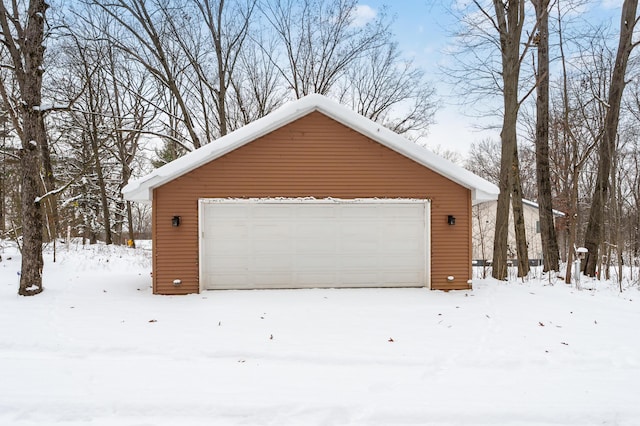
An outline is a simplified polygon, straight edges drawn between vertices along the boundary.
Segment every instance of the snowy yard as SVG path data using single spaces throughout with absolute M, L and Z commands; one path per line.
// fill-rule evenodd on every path
M 58 262 L 52 264 L 50 252 L 46 256 L 44 294 L 29 298 L 17 297 L 19 257 L 11 247 L 5 248 L 0 269 L 0 425 L 443 425 L 640 425 L 640 291 L 634 286 L 619 295 L 614 284 L 596 282 L 595 289 L 578 291 L 560 281 L 553 286 L 534 280 L 521 284 L 474 280 L 474 290 L 447 293 L 412 289 L 219 291 L 187 296 L 155 296 L 150 293 L 150 251 L 100 246 L 58 248 Z

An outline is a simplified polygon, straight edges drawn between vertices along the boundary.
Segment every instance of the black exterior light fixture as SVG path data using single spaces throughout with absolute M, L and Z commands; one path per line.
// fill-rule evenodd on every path
M 173 227 L 177 227 L 180 226 L 181 218 L 180 216 L 173 216 L 172 219 L 172 225 Z
M 447 221 L 448 225 L 455 225 L 455 221 L 456 221 L 455 217 L 452 215 L 448 215 L 447 217 Z

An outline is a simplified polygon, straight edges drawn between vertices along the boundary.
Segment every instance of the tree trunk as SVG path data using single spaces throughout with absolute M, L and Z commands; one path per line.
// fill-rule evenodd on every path
M 93 152 L 95 168 L 100 193 L 101 207 L 104 224 L 105 240 L 106 245 L 112 244 L 110 213 L 106 187 L 101 161 L 99 155 L 99 149 L 97 139 L 96 129 L 93 129 L 90 138 Z
M 3 158 L 2 160 L 0 172 L 0 238 L 3 238 L 6 227 L 5 226 L 5 192 L 4 188 L 5 184 L 6 162 L 6 158 Z M 4 157 L 4 155 L 1 151 L 0 154 Z M 4 149 L 4 143 L 3 146 Z
M 584 269 L 584 273 L 591 277 L 595 276 L 599 257 L 599 248 L 602 244 L 604 229 L 603 225 L 604 217 L 604 207 L 608 196 L 612 157 L 616 144 L 618 126 L 622 95 L 626 84 L 625 80 L 626 68 L 630 54 L 634 46 L 632 40 L 634 30 L 638 0 L 625 0 L 622 7 L 620 36 L 616 59 L 611 80 L 608 99 L 607 111 L 605 116 L 604 131 L 599 147 L 598 167 L 594 192 L 585 237 L 585 246 L 588 250 Z
M 218 97 L 217 102 L 218 116 L 220 131 L 220 135 L 224 137 L 227 133 L 226 95 L 228 83 L 227 78 L 227 71 L 225 68 L 225 59 L 223 55 L 222 39 L 221 35 L 222 31 L 222 19 L 224 4 L 224 0 L 219 0 L 219 5 L 216 18 L 217 20 L 216 34 L 214 34 L 214 43 L 217 61 L 218 75 Z
M 3 35 L 3 43 L 7 50 L 13 65 L 12 71 L 18 86 L 21 104 L 12 106 L 10 113 L 17 132 L 21 138 L 20 160 L 21 185 L 22 247 L 22 261 L 18 294 L 26 296 L 38 294 L 43 291 L 42 280 L 43 259 L 42 254 L 43 226 L 40 199 L 42 185 L 40 179 L 40 148 L 46 145 L 46 136 L 43 125 L 43 114 L 41 103 L 42 76 L 43 72 L 45 14 L 48 7 L 44 0 L 30 0 L 24 27 L 20 22 L 17 6 L 10 13 L 5 6 L 5 2 L 0 3 L 0 24 Z M 8 103 L 6 92 L 3 87 L 3 100 Z
M 44 187 L 43 192 L 47 193 L 55 189 L 55 179 L 53 171 L 53 167 L 50 154 L 49 144 L 46 137 L 38 143 L 40 151 Z M 58 235 L 59 229 L 59 218 L 57 204 L 58 196 L 55 194 L 49 194 L 46 199 L 45 204 L 48 211 L 46 215 L 47 219 L 47 227 L 49 240 L 54 240 L 54 247 L 55 245 L 55 239 Z M 44 119 L 41 115 L 39 124 L 42 133 L 45 134 L 46 130 Z
M 36 201 L 40 194 L 41 183 L 39 179 L 40 166 L 38 148 L 32 144 L 20 150 L 22 179 L 21 194 L 22 224 L 22 235 L 23 239 L 22 252 L 22 264 L 18 294 L 25 296 L 38 294 L 43 291 L 42 281 L 43 259 L 42 255 L 43 227 L 42 215 L 40 203 Z M 37 140 L 33 123 L 29 123 L 28 115 L 35 116 L 35 112 L 25 114 L 24 133 L 26 137 L 34 136 L 32 140 Z
M 575 165 L 572 173 L 572 181 L 570 201 L 571 211 L 567 212 L 568 216 L 569 232 L 569 236 L 565 282 L 567 284 L 571 284 L 572 280 L 572 271 L 574 259 L 577 228 L 577 209 L 578 187 L 578 165 Z
M 122 193 L 122 190 L 128 182 L 130 178 L 130 169 L 126 163 L 126 159 L 122 159 L 122 173 L 121 182 L 119 186 L 119 191 L 120 197 L 117 204 L 118 216 L 119 217 L 117 226 L 119 230 L 121 242 L 130 246 L 134 244 L 133 230 L 131 206 L 129 201 L 124 200 Z M 124 226 L 125 219 L 128 224 L 128 237 L 125 237 Z M 127 153 L 121 152 L 121 157 Z M 118 142 L 122 144 L 122 141 Z
M 483 223 L 483 219 L 482 210 L 480 205 L 477 205 L 472 208 L 474 216 L 477 218 L 478 226 L 477 224 L 478 234 L 478 238 L 480 246 L 480 254 L 482 262 L 482 278 L 485 279 L 487 278 L 487 256 L 485 240 L 486 232 L 486 223 Z
M 99 127 L 103 124 L 98 121 L 98 115 L 100 111 L 99 102 L 99 89 L 96 89 L 92 76 L 92 72 L 86 59 L 82 55 L 88 99 L 88 116 L 87 123 L 91 125 L 87 132 L 87 136 L 89 140 L 94 164 L 99 191 L 101 207 L 101 211 L 103 219 L 105 238 L 105 244 L 109 245 L 112 244 L 112 239 L 110 213 L 105 180 L 100 156 Z
M 528 275 L 530 269 L 529 265 L 528 250 L 526 235 L 523 206 L 522 201 L 522 187 L 520 177 L 519 161 L 517 147 L 513 153 L 513 164 L 511 169 L 513 175 L 511 179 L 512 184 L 511 193 L 511 197 L 516 243 L 516 247 L 518 263 L 518 277 L 524 277 Z
M 172 12 L 166 10 L 162 13 L 157 13 L 171 2 L 148 2 L 144 0 L 119 0 L 108 2 L 93 0 L 90 3 L 102 9 L 118 23 L 129 34 L 121 35 L 105 34 L 110 44 L 134 58 L 155 78 L 161 86 L 167 89 L 169 94 L 178 107 L 177 114 L 189 136 L 195 149 L 202 147 L 194 121 L 195 112 L 189 107 L 184 88 L 180 86 L 180 70 L 182 66 L 177 63 L 180 59 L 172 49 L 171 42 L 167 39 L 166 24 L 166 19 Z M 176 9 L 172 9 L 173 13 L 181 13 Z M 133 27 L 142 29 L 138 33 Z M 139 25 L 132 26 L 131 21 Z M 161 87 L 160 92 L 165 92 Z
M 494 243 L 492 276 L 497 279 L 503 280 L 507 278 L 507 246 L 509 215 L 509 203 L 512 192 L 513 178 L 513 162 L 514 152 L 517 152 L 517 134 L 516 129 L 519 106 L 518 95 L 518 88 L 520 65 L 520 39 L 524 17 L 524 1 L 509 1 L 509 8 L 505 9 L 504 3 L 499 0 L 493 0 L 499 31 L 502 61 L 504 115 L 501 136 L 501 160 L 499 185 L 500 192 L 497 203 Z
M 612 223 L 609 233 L 609 241 L 608 248 L 609 252 L 607 260 L 607 279 L 610 279 L 611 265 L 614 260 L 612 252 L 615 247 L 615 271 L 620 291 L 622 292 L 623 268 L 623 252 L 626 244 L 623 234 L 625 226 L 625 211 L 624 188 L 628 183 L 624 177 L 623 173 L 619 174 L 620 166 L 620 147 L 617 147 L 613 163 L 613 170 L 611 178 L 611 201 L 609 205 L 610 214 L 608 215 Z M 630 241 L 633 236 L 629 236 Z M 624 159 L 622 161 L 624 165 Z
M 0 130 L 0 137 L 2 141 L 2 145 L 0 147 L 0 155 L 2 158 L 0 161 L 0 237 L 4 237 L 4 233 L 6 229 L 6 207 L 5 198 L 7 194 L 7 190 L 5 188 L 6 183 L 7 166 L 6 168 L 7 157 L 5 152 L 6 144 L 6 140 L 9 135 L 7 125 L 8 117 L 4 110 L 0 110 L 0 123 L 2 126 L 2 130 Z
M 543 271 L 559 271 L 559 251 L 553 216 L 551 186 L 549 156 L 549 52 L 548 41 L 549 35 L 548 26 L 549 0 L 532 0 L 535 8 L 539 34 L 537 47 L 538 55 L 537 86 L 536 119 L 536 138 L 535 142 L 536 154 L 536 167 L 538 195 L 540 229 L 544 264 Z
M 129 239 L 128 246 L 132 248 L 135 248 L 135 236 L 133 220 L 132 208 L 131 203 L 130 201 L 126 201 L 126 209 L 127 213 L 128 229 Z

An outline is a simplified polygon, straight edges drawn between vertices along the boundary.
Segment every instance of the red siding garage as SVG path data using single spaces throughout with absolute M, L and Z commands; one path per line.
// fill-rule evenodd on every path
M 336 103 L 318 95 L 312 95 L 286 105 L 274 113 L 181 158 L 128 185 L 123 191 L 127 199 L 153 203 L 153 289 L 158 294 L 183 294 L 218 288 L 257 288 L 422 286 L 434 289 L 462 289 L 471 287 L 471 203 L 498 198 L 495 186 Z M 173 217 L 180 217 L 180 226 L 173 226 Z M 449 224 L 449 216 L 455 217 L 455 224 Z

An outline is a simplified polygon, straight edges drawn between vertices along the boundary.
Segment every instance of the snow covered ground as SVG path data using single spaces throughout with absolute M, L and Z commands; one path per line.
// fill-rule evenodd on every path
M 474 290 L 447 293 L 416 289 L 219 291 L 181 297 L 153 296 L 150 287 L 150 251 L 115 247 L 72 245 L 69 249 L 58 246 L 58 262 L 52 264 L 50 252 L 46 254 L 45 292 L 32 298 L 16 296 L 20 259 L 13 247 L 5 247 L 0 268 L 0 425 L 448 425 L 640 425 L 640 292 L 633 285 L 620 294 L 613 283 L 596 282 L 595 289 L 578 291 L 558 281 L 554 286 L 541 280 L 507 284 L 489 280 L 474 280 Z

